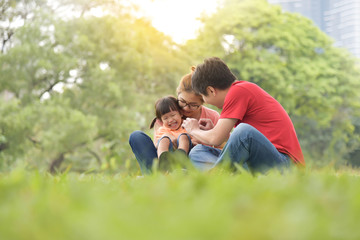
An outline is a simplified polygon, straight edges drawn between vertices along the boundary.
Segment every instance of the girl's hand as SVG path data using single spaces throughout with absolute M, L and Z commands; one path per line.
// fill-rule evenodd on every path
M 201 130 L 209 130 L 213 128 L 214 128 L 214 126 L 213 122 L 209 119 L 200 119 L 199 122 L 199 126 Z

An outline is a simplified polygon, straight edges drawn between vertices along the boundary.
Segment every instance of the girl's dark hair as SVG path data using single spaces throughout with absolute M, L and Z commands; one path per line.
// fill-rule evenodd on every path
M 221 90 L 224 90 L 231 86 L 232 83 L 236 80 L 236 76 L 232 73 L 228 66 L 219 58 L 215 57 L 211 57 L 204 60 L 202 64 L 197 65 L 195 71 L 192 76 L 192 87 L 196 93 L 201 94 L 207 96 L 207 87 L 210 86 L 217 88 Z
M 150 125 L 150 129 L 153 128 L 155 123 L 157 119 L 161 120 L 161 116 L 169 112 L 173 111 L 177 111 L 181 112 L 181 108 L 179 106 L 176 98 L 172 96 L 167 96 L 157 100 L 155 104 L 155 112 L 156 116 L 152 121 Z

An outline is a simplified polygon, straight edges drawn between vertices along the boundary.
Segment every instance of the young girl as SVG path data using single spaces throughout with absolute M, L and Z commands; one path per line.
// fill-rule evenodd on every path
M 155 103 L 155 108 L 156 116 L 152 122 L 149 128 L 153 128 L 156 121 L 159 120 L 164 124 L 156 130 L 155 135 L 154 143 L 157 149 L 157 155 L 160 161 L 160 162 L 167 157 L 168 152 L 177 149 L 177 151 L 187 155 L 192 145 L 190 137 L 182 127 L 183 117 L 181 110 L 179 106 L 176 98 L 172 96 L 168 96 L 160 99 Z

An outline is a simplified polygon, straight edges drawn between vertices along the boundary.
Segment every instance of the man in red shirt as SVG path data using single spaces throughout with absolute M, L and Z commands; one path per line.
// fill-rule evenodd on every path
M 213 58 L 204 59 L 204 63 L 198 65 L 192 77 L 192 86 L 196 93 L 201 94 L 205 102 L 222 109 L 218 123 L 214 127 L 210 121 L 204 120 L 197 121 L 189 118 L 183 121 L 183 125 L 187 132 L 200 141 L 205 144 L 212 145 L 218 145 L 224 142 L 228 138 L 227 143 L 222 151 L 215 151 L 209 147 L 203 145 L 199 145 L 192 149 L 189 156 L 192 160 L 204 157 L 217 157 L 215 165 L 223 163 L 225 159 L 229 159 L 232 166 L 236 163 L 242 166 L 253 173 L 256 172 L 265 172 L 271 168 L 278 168 L 289 167 L 292 161 L 295 165 L 306 166 L 300 145 L 298 141 L 294 127 L 290 118 L 280 103 L 257 85 L 246 81 L 238 81 L 228 67 L 221 59 L 214 57 Z M 235 127 L 234 131 L 230 134 L 231 130 Z

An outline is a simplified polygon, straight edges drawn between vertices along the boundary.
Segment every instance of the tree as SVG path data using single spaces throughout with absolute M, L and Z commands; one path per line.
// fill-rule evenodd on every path
M 88 2 L 84 1 L 64 2 L 63 7 L 69 4 L 69 8 L 81 13 L 65 18 L 60 17 L 54 9 L 49 12 L 45 10 L 19 28 L 13 39 L 14 44 L 0 57 L 0 91 L 13 97 L 1 105 L 0 114 L 7 116 L 0 120 L 0 130 L 1 158 L 6 160 L 8 164 L 18 161 L 25 161 L 31 166 L 39 168 L 48 168 L 52 171 L 61 170 L 63 161 L 77 170 L 85 171 L 90 168 L 101 169 L 118 164 L 123 165 L 132 156 L 128 143 L 128 135 L 135 129 L 145 129 L 153 114 L 153 105 L 157 97 L 173 93 L 181 76 L 187 72 L 188 60 L 176 48 L 176 44 L 168 37 L 156 30 L 146 19 L 136 18 L 129 14 L 116 1 L 110 4 L 123 11 L 105 11 L 108 7 L 109 1 Z M 88 14 L 93 7 L 104 7 L 104 15 L 99 17 Z
M 42 8 L 46 6 L 46 0 L 28 1 L 6 0 L 2 0 L 0 3 L 0 41 L 1 53 L 4 54 L 8 49 L 12 47 L 14 35 L 17 29 L 25 23 L 32 20 L 32 19 L 36 18 L 36 13 Z

